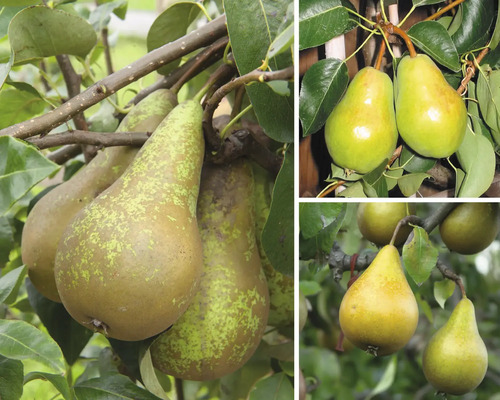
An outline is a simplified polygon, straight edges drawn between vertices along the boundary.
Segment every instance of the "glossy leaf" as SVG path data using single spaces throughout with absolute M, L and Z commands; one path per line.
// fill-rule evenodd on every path
M 286 374 L 281 372 L 260 380 L 256 385 L 254 389 L 250 394 L 249 400 L 259 400 L 263 399 L 270 400 L 289 400 L 293 398 L 294 392 L 292 384 Z
M 461 66 L 456 48 L 448 32 L 442 25 L 435 21 L 422 21 L 412 26 L 407 32 L 413 43 L 440 64 L 449 69 L 456 72 L 460 70 Z
M 140 370 L 142 381 L 146 389 L 163 400 L 169 399 L 159 381 L 154 368 L 151 355 L 150 348 L 147 348 L 143 353 L 140 358 Z
M 61 303 L 57 303 L 50 300 L 41 295 L 34 287 L 28 278 L 26 284 L 29 302 L 53 339 L 57 342 L 63 353 L 65 358 L 69 365 L 74 364 L 78 359 L 81 352 L 92 336 L 93 332 L 76 322 L 69 314 Z
M 293 145 L 290 145 L 286 152 L 282 167 L 277 177 L 273 191 L 270 212 L 262 233 L 262 242 L 265 252 L 274 268 L 278 271 L 288 275 L 293 276 L 294 220 L 293 222 L 294 208 L 294 168 Z
M 455 33 L 451 36 L 459 54 L 485 46 L 489 39 L 488 33 L 491 25 L 495 17 L 494 5 L 494 1 L 474 0 L 468 0 L 460 5 L 462 10 L 461 15 L 461 22 Z
M 24 280 L 27 271 L 27 267 L 23 266 L 14 269 L 6 274 L 0 278 L 0 302 L 4 302 L 8 304 L 11 304 L 16 301 L 18 291 L 21 284 Z
M 6 357 L 18 360 L 29 359 L 34 359 L 42 363 L 56 373 L 63 373 L 65 369 L 64 359 L 61 350 L 49 335 L 24 321 L 18 320 L 0 320 L 0 354 Z
M 341 197 L 358 198 L 363 198 L 367 197 L 367 196 L 364 191 L 363 185 L 362 185 L 361 181 L 357 181 L 347 187 L 346 189 L 339 193 L 340 198 Z
M 79 383 L 74 388 L 75 393 L 78 400 L 108 400 L 122 399 L 161 400 L 160 398 L 134 384 L 129 378 L 119 374 L 111 374 Z
M 303 136 L 317 132 L 325 123 L 334 106 L 339 102 L 345 91 L 349 82 L 348 71 L 346 65 L 343 61 L 331 58 L 320 61 L 311 66 L 304 76 L 300 93 L 299 102 L 299 114 L 303 129 Z
M 248 73 L 261 66 L 262 62 L 266 57 L 268 50 L 278 33 L 280 28 L 287 19 L 287 10 L 290 3 L 286 0 L 260 0 L 254 1 L 224 0 L 224 6 L 229 36 L 233 53 L 238 70 L 241 75 Z M 245 87 L 258 120 L 267 135 L 278 142 L 293 142 L 294 127 L 293 85 L 289 84 L 291 91 L 290 96 L 281 96 L 273 91 L 269 86 L 263 83 L 255 83 Z M 288 67 L 292 64 L 291 56 L 284 53 L 277 57 L 270 59 L 269 64 L 270 68 L 275 71 Z
M 322 230 L 326 228 L 331 224 L 340 220 L 339 229 L 345 213 L 345 203 L 299 203 L 299 219 L 301 236 L 302 235 L 306 240 L 318 234 Z
M 457 152 L 457 156 L 461 166 L 466 174 L 458 192 L 458 197 L 480 197 L 489 187 L 494 178 L 496 164 L 495 157 L 495 153 L 493 147 L 486 137 L 480 134 L 475 134 L 467 129 L 464 139 Z
M 409 244 L 403 246 L 402 258 L 406 270 L 413 280 L 419 286 L 428 279 L 432 271 L 436 264 L 438 256 L 438 251 L 429 239 L 427 232 L 422 227 L 414 227 L 413 231 L 414 235 Z
M 36 184 L 60 168 L 59 166 L 47 159 L 33 147 L 9 136 L 2 136 L 0 139 L 0 216 L 4 215 L 13 203 L 23 196 Z
M 17 64 L 45 57 L 66 54 L 85 57 L 97 42 L 97 36 L 92 26 L 87 21 L 80 17 L 63 11 L 42 6 L 36 6 L 22 10 L 12 20 L 9 26 L 9 40 L 15 55 L 15 63 Z M 68 27 L 71 27 L 72 35 L 67 34 Z
M 147 37 L 147 45 L 148 51 L 158 48 L 169 42 L 179 39 L 187 33 L 188 28 L 195 19 L 199 16 L 201 9 L 194 1 L 181 1 L 173 4 L 160 14 L 154 21 L 149 30 Z M 166 65 L 157 71 L 160 73 L 166 75 L 178 66 L 181 60 L 181 58 Z
M 0 356 L 0 399 L 5 400 L 17 400 L 21 398 L 23 391 L 23 365 L 21 361 L 7 358 Z
M 318 46 L 323 44 L 329 40 L 344 33 L 349 25 L 349 13 L 343 6 L 341 0 L 301 0 L 299 3 L 299 30 L 300 34 L 299 43 L 299 50 Z
M 4 128 L 29 119 L 42 113 L 46 107 L 45 101 L 36 94 L 31 91 L 15 89 L 5 89 L 0 92 L 0 108 L 2 112 L 0 115 L 0 129 Z
M 425 179 L 431 177 L 431 175 L 424 173 L 414 173 L 405 175 L 398 179 L 398 186 L 401 191 L 406 198 L 416 193 Z
M 382 376 L 378 382 L 377 386 L 370 392 L 369 396 L 366 397 L 366 400 L 370 400 L 371 399 L 378 394 L 382 393 L 390 388 L 394 382 L 396 374 L 397 368 L 397 355 L 393 355 L 390 360 Z
M 444 1 L 442 0 L 412 0 L 413 5 L 417 7 L 426 5 L 430 5 L 434 4 L 441 3 Z
M 294 26 L 293 21 L 289 26 L 276 37 L 270 46 L 267 55 L 268 58 L 272 58 L 284 52 L 289 50 L 293 46 L 294 38 Z
M 500 12 L 498 12 L 494 31 L 489 44 L 489 48 L 494 51 L 498 45 L 500 41 Z M 498 1 L 499 9 L 500 7 L 500 1 Z
M 426 158 L 419 155 L 413 152 L 412 150 L 405 146 L 402 151 L 400 158 L 400 163 L 404 170 L 410 172 L 415 173 L 422 172 L 426 172 L 430 169 L 436 164 L 436 160 L 431 158 Z
M 5 217 L 0 217 L 0 268 L 2 268 L 5 263 L 9 260 L 9 254 L 11 250 L 14 243 L 14 234 L 13 229 L 9 222 L 9 220 Z
M 44 372 L 31 372 L 25 376 L 24 381 L 25 384 L 33 380 L 40 379 L 49 381 L 61 394 L 65 400 L 73 400 L 74 398 L 73 390 L 69 387 L 67 379 L 62 375 L 51 374 Z
M 444 306 L 447 299 L 451 297 L 454 292 L 456 285 L 452 280 L 446 279 L 442 279 L 444 280 L 434 282 L 434 296 L 436 300 L 440 307 L 444 309 Z
M 476 94 L 480 109 L 484 120 L 489 127 L 496 132 L 500 132 L 500 70 L 492 70 L 487 65 L 479 71 L 476 90 Z
M 141 379 L 140 364 L 140 354 L 143 349 L 144 345 L 144 341 L 123 341 L 111 338 L 107 338 L 112 348 L 114 353 L 118 355 L 123 363 L 127 368 L 131 376 L 137 379 Z

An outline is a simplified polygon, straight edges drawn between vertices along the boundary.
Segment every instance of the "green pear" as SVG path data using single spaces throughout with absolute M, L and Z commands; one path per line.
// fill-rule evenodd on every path
M 328 150 L 333 160 L 338 166 L 352 170 L 362 174 L 371 171 L 381 164 L 385 159 L 390 158 L 395 149 L 398 136 L 393 101 L 393 87 L 392 82 L 388 75 L 371 67 L 365 67 L 356 74 L 342 99 L 336 106 L 326 121 L 325 130 L 325 138 Z
M 440 234 L 443 241 L 449 249 L 461 254 L 474 254 L 483 250 L 489 246 L 498 235 L 500 228 L 500 218 L 499 220 L 500 209 L 498 203 L 463 203 L 454 208 L 443 221 L 440 225 Z
M 204 165 L 198 208 L 198 218 L 203 247 L 203 273 L 199 289 L 189 308 L 169 330 L 161 334 L 152 344 L 151 353 L 153 364 L 162 371 L 178 378 L 192 380 L 212 380 L 236 371 L 252 356 L 261 340 L 266 326 L 269 309 L 268 289 L 255 240 L 255 226 L 253 206 L 253 180 L 251 167 L 241 159 L 229 164 L 218 166 Z
M 380 246 L 389 244 L 393 235 L 395 229 L 398 223 L 402 218 L 415 213 L 416 208 L 414 203 L 391 202 L 392 203 L 380 202 L 372 202 L 368 203 L 361 203 L 358 205 L 357 218 L 358 227 L 364 238 Z M 394 243 L 397 247 L 405 242 L 412 229 L 409 225 L 401 227 Z
M 254 201 L 256 228 L 256 241 L 261 259 L 262 266 L 264 270 L 268 284 L 270 301 L 270 308 L 268 322 L 269 325 L 280 328 L 293 327 L 294 319 L 294 279 L 276 270 L 272 265 L 265 253 L 261 238 L 262 232 L 269 216 L 271 200 L 271 190 L 274 183 L 270 173 L 255 163 L 251 163 L 254 177 Z
M 177 105 L 160 124 L 127 169 L 112 185 L 78 213 L 64 232 L 56 253 L 55 270 L 56 284 L 63 304 L 73 318 L 83 325 L 120 340 L 134 341 L 148 338 L 165 330 L 184 313 L 196 292 L 202 268 L 202 250 L 196 215 L 196 208 L 204 149 L 202 129 L 202 107 L 197 101 L 187 101 Z
M 400 60 L 397 70 L 397 81 L 395 97 L 395 102 L 397 125 L 400 134 L 404 141 L 416 152 L 424 157 L 443 158 L 450 156 L 457 151 L 464 137 L 467 123 L 467 112 L 464 102 L 459 94 L 448 84 L 440 70 L 427 55 L 420 54 L 414 57 L 406 56 Z
M 41 294 L 53 301 L 57 302 L 61 301 L 57 290 L 54 275 L 54 266 L 56 250 L 61 237 L 71 219 L 85 206 L 95 199 L 100 193 L 106 189 L 119 177 L 134 158 L 139 149 L 125 146 L 107 148 L 99 152 L 91 162 L 75 174 L 72 178 L 56 187 L 38 201 L 29 214 L 23 229 L 22 238 L 22 260 L 28 267 L 28 274 L 33 284 Z M 132 108 L 122 121 L 116 132 L 136 131 L 152 132 L 172 109 L 177 103 L 175 94 L 168 90 L 162 89 L 154 92 Z
M 372 354 L 381 356 L 391 354 L 402 348 L 412 337 L 417 326 L 419 313 L 415 297 L 405 277 L 397 248 L 392 245 L 387 245 L 381 249 L 370 265 L 345 293 L 340 306 L 339 314 L 340 324 L 346 338 L 358 347 Z
M 462 395 L 475 389 L 482 381 L 487 371 L 488 361 L 487 349 L 479 334 L 476 322 L 473 303 L 465 296 L 456 306 L 446 324 L 437 331 L 431 338 L 424 351 L 422 363 L 424 373 L 426 378 L 438 391 L 454 395 Z

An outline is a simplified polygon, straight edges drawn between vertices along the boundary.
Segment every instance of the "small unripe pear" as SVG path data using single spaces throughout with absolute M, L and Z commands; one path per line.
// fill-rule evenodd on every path
M 425 348 L 422 363 L 426 378 L 438 391 L 454 395 L 462 395 L 475 389 L 482 381 L 486 373 L 488 362 L 487 349 L 479 334 L 474 313 L 474 306 L 468 298 L 464 297 L 456 306 L 447 323 L 434 334 Z

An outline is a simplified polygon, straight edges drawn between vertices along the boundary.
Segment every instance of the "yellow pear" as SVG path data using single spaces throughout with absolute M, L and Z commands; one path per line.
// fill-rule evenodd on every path
M 465 296 L 456 306 L 446 324 L 434 334 L 425 348 L 422 361 L 423 371 L 427 379 L 438 391 L 454 395 L 462 395 L 475 389 L 482 381 L 486 373 L 488 365 L 487 349 L 479 334 L 476 322 L 473 303 Z
M 381 356 L 391 354 L 402 348 L 413 336 L 418 322 L 418 308 L 415 297 L 405 277 L 397 248 L 392 245 L 387 245 L 381 249 L 371 264 L 347 291 L 342 300 L 339 312 L 340 324 L 346 338 L 358 347 L 372 354 Z

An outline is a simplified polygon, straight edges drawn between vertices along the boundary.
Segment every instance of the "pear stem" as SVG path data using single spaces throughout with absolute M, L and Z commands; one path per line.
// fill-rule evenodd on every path
M 409 51 L 411 59 L 412 58 L 414 58 L 417 54 L 413 44 L 410 38 L 404 30 L 398 27 L 391 24 L 387 24 L 387 30 L 390 34 L 394 33 L 400 36 L 404 41 Z
M 425 19 L 424 20 L 424 21 L 428 21 L 437 19 L 440 16 L 448 11 L 461 3 L 462 3 L 466 0 L 456 0 L 451 3 Z
M 463 283 L 460 277 L 453 271 L 442 262 L 443 261 L 438 260 L 436 265 L 438 269 L 444 277 L 451 280 L 455 282 L 455 283 L 460 289 L 463 298 L 467 297 Z
M 183 386 L 183 380 L 179 378 L 175 378 L 175 386 L 177 398 L 177 400 L 185 400 Z
M 382 59 L 386 49 L 386 45 L 385 40 L 381 40 L 383 41 L 381 42 L 378 54 L 374 68 L 378 70 L 381 70 Z M 384 34 L 387 38 L 388 34 L 388 33 L 384 32 Z
M 389 244 L 394 246 L 395 241 L 401 227 L 405 225 L 411 224 L 421 226 L 425 225 L 424 224 L 424 220 L 414 215 L 410 215 L 401 219 L 398 223 L 394 231 L 393 235 Z

